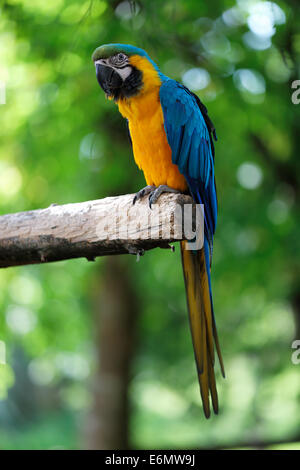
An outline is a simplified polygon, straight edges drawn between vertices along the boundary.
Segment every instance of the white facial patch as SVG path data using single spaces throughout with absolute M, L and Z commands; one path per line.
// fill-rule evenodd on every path
M 116 72 L 120 75 L 124 82 L 126 79 L 130 74 L 132 70 L 132 67 L 129 65 L 125 67 L 121 69 L 122 68 L 119 68 L 113 67 Z
M 103 59 L 99 59 L 95 61 L 94 63 L 95 67 L 97 64 L 105 65 L 109 65 L 107 63 L 107 60 Z
M 110 64 L 109 64 L 107 59 L 99 59 L 94 62 L 95 65 L 100 64 L 111 68 L 120 75 L 123 81 L 127 80 L 126 79 L 130 74 L 132 70 L 132 66 L 128 65 L 123 68 L 119 68 Z

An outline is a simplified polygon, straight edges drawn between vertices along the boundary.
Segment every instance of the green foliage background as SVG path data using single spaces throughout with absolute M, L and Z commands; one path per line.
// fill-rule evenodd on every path
M 110 42 L 130 43 L 145 48 L 166 75 L 179 80 L 188 80 L 187 71 L 198 68 L 192 77 L 206 77 L 207 85 L 195 90 L 207 106 L 217 130 L 216 161 L 219 213 L 213 260 L 213 285 L 215 308 L 227 374 L 225 381 L 218 377 L 221 413 L 207 422 L 202 415 L 187 318 L 183 282 L 178 249 L 175 255 L 160 249 L 149 253 L 137 264 L 134 257 L 130 258 L 131 271 L 140 301 L 139 345 L 130 392 L 132 402 L 131 439 L 133 448 L 178 447 L 218 447 L 299 440 L 299 413 L 300 367 L 291 362 L 291 345 L 297 334 L 292 308 L 299 292 L 299 214 L 297 205 L 299 165 L 299 107 L 291 102 L 291 82 L 300 77 L 299 58 L 300 51 L 299 12 L 296 2 L 279 1 L 275 3 L 246 0 L 212 0 L 208 2 L 193 0 L 124 2 L 99 0 L 76 1 L 68 0 L 5 0 L 0 3 L 0 81 L 6 83 L 6 105 L 0 105 L 0 214 L 46 207 L 52 203 L 76 202 L 136 191 L 145 183 L 134 163 L 125 125 L 114 104 L 106 100 L 96 81 L 91 55 L 98 45 Z M 0 448 L 78 448 L 80 444 L 85 415 L 91 403 L 89 384 L 95 367 L 92 309 L 96 283 L 103 262 L 99 259 L 95 264 L 81 260 L 0 270 L 0 339 L 6 343 L 7 365 L 0 365 Z M 268 3 L 277 19 L 272 36 L 256 37 L 256 46 L 249 34 L 251 10 L 262 3 Z

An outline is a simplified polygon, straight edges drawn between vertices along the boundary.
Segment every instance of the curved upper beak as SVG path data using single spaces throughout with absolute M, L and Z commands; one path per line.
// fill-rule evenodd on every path
M 122 79 L 120 75 L 110 66 L 106 64 L 104 60 L 99 60 L 95 62 L 96 72 L 96 76 L 99 84 L 106 94 L 111 95 L 113 94 L 114 90 L 119 89 L 122 84 Z

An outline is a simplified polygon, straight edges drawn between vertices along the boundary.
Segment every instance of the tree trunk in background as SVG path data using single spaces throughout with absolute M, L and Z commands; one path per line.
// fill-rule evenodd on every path
M 134 349 L 136 324 L 138 311 L 137 302 L 128 267 L 128 260 L 124 257 L 117 256 L 106 258 L 99 288 L 100 295 L 97 299 L 96 308 L 96 324 L 97 371 L 94 379 L 93 396 L 94 403 L 87 423 L 85 448 L 90 449 L 128 449 L 129 441 L 128 435 L 129 415 L 128 388 L 130 378 L 130 367 Z

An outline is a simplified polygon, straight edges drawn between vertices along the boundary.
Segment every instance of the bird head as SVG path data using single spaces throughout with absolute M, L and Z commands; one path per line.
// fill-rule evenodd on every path
M 93 52 L 92 59 L 95 65 L 97 79 L 99 84 L 108 97 L 118 101 L 119 99 L 130 98 L 144 91 L 144 92 L 159 82 L 160 83 L 159 75 L 160 73 L 158 68 L 145 51 L 139 48 L 130 45 L 116 44 L 107 44 L 99 47 Z

